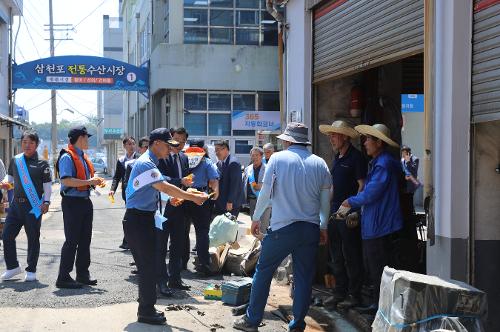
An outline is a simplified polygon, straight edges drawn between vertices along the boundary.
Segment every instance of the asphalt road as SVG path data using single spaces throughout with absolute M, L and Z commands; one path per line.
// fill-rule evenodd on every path
M 0 307 L 21 307 L 69 308 L 74 307 L 93 307 L 118 303 L 134 302 L 137 298 L 137 276 L 130 273 L 132 268 L 128 265 L 132 259 L 129 251 L 124 251 L 118 248 L 123 236 L 121 221 L 125 210 L 123 202 L 117 193 L 115 203 L 111 204 L 107 198 L 107 190 L 103 189 L 103 195 L 99 197 L 93 196 L 94 211 L 93 234 L 91 249 L 91 259 L 90 274 L 98 280 L 98 285 L 77 290 L 59 289 L 55 287 L 60 258 L 60 252 L 64 239 L 62 212 L 60 208 L 60 197 L 56 191 L 53 197 L 50 212 L 42 220 L 40 256 L 37 269 L 37 282 L 23 282 L 24 275 L 19 275 L 19 279 L 10 281 L 0 282 Z M 202 294 L 202 290 L 209 284 L 215 282 L 221 283 L 222 276 L 211 279 L 199 279 L 193 272 L 193 267 L 190 262 L 189 271 L 183 271 L 183 280 L 192 286 L 192 290 L 188 292 L 179 291 L 175 294 L 175 298 L 183 302 L 188 298 Z M 27 241 L 22 229 L 17 240 L 18 259 L 22 268 L 26 268 Z M 3 245 L 0 249 L 0 269 L 4 270 Z M 190 239 L 194 239 L 194 228 Z

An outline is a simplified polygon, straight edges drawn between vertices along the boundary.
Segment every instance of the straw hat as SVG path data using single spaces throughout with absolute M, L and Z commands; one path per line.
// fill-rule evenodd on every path
M 332 123 L 332 125 L 320 125 L 319 128 L 320 132 L 327 135 L 331 133 L 336 133 L 345 135 L 352 138 L 356 138 L 360 135 L 346 122 L 341 120 L 337 120 Z
M 308 127 L 301 123 L 293 122 L 289 122 L 285 130 L 281 135 L 277 136 L 277 138 L 283 140 L 294 143 L 298 143 L 310 145 L 311 144 L 308 138 Z
M 399 147 L 399 144 L 394 141 L 390 138 L 390 131 L 388 127 L 386 125 L 382 124 L 375 124 L 371 126 L 369 125 L 359 125 L 355 127 L 355 130 L 359 132 L 362 135 L 369 135 L 377 138 L 381 140 L 394 147 Z

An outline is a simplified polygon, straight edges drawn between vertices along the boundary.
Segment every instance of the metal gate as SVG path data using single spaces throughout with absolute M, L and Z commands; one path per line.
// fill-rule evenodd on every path
M 500 119 L 500 0 L 484 0 L 480 1 L 476 0 L 474 8 L 473 27 L 472 82 L 472 121 L 476 123 L 480 122 L 491 121 Z
M 382 1 L 364 0 L 336 0 L 325 4 L 314 10 L 314 44 L 313 55 L 314 59 L 313 82 L 316 83 L 350 74 L 416 54 L 423 52 L 424 44 L 424 0 L 386 0 Z

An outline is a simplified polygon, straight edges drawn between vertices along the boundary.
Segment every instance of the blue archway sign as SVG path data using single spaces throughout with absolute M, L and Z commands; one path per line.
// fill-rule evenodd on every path
M 138 67 L 127 63 L 108 58 L 91 56 L 57 56 L 37 60 L 17 65 L 13 64 L 13 89 L 44 89 L 59 90 L 63 89 L 72 90 L 114 90 L 137 91 L 147 95 L 149 91 L 149 71 L 147 66 Z

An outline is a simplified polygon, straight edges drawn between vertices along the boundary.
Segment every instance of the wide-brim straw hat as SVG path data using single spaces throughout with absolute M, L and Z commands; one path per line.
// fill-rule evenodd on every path
M 341 120 L 336 120 L 338 121 L 334 121 L 331 125 L 326 125 L 324 124 L 319 126 L 319 128 L 320 132 L 327 135 L 331 133 L 336 133 L 340 134 L 345 135 L 351 138 L 357 138 L 359 135 L 357 131 L 353 128 L 345 121 Z
M 371 126 L 369 125 L 359 125 L 355 127 L 355 130 L 359 132 L 362 135 L 369 135 L 377 138 L 385 142 L 391 146 L 395 147 L 399 147 L 399 144 L 394 141 L 390 138 L 390 131 L 388 127 L 383 124 L 375 124 Z
M 289 122 L 284 132 L 276 137 L 279 139 L 294 143 L 297 143 L 309 145 L 311 144 L 308 138 L 308 127 L 301 123 L 293 122 Z

